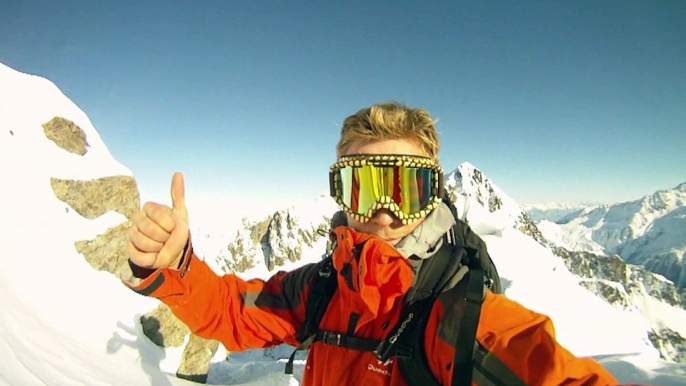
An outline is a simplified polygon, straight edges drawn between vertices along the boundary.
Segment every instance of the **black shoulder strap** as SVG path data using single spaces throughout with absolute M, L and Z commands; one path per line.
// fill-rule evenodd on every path
M 484 296 L 484 272 L 479 270 L 472 270 L 467 273 L 467 288 L 465 297 L 460 299 L 464 306 L 464 312 L 461 319 L 459 331 L 456 338 L 454 362 L 453 365 L 452 386 L 470 386 L 472 379 L 473 359 L 477 328 L 479 323 L 481 308 Z
M 462 311 L 460 325 L 455 343 L 455 353 L 453 367 L 452 386 L 470 386 L 472 378 L 473 355 L 476 339 L 476 332 L 478 325 L 484 288 L 483 282 L 484 278 L 483 271 L 469 271 L 460 285 L 466 287 L 456 306 Z M 429 310 L 407 337 L 407 349 L 399 350 L 396 355 L 400 370 L 409 386 L 441 386 L 436 379 L 429 366 L 429 362 L 425 350 L 425 332 Z
M 319 270 L 313 276 L 309 291 L 305 314 L 305 319 L 301 328 L 296 336 L 297 340 L 302 343 L 311 335 L 316 333 L 319 324 L 337 287 L 337 272 L 333 266 L 333 262 L 331 258 L 327 257 L 321 263 Z
M 479 269 L 483 270 L 485 277 L 484 279 L 487 286 L 493 293 L 501 294 L 502 290 L 500 278 L 496 267 L 487 250 L 486 244 L 469 226 L 467 222 L 459 219 L 457 209 L 452 201 L 447 197 L 443 197 L 443 202 L 451 211 L 456 221 L 454 226 L 452 232 L 456 238 L 455 241 L 458 245 L 461 245 L 467 249 L 469 254 L 469 265 L 470 269 Z
M 393 356 L 406 357 L 409 362 L 416 362 L 410 352 L 412 343 L 410 338 L 405 338 L 413 335 L 413 331 L 418 330 L 423 331 L 430 311 L 434 302 L 457 271 L 462 263 L 461 258 L 454 258 L 454 247 L 447 242 L 447 237 L 444 236 L 443 243 L 434 256 L 423 261 L 416 282 L 406 295 L 404 305 L 397 323 L 382 342 L 373 352 L 380 361 L 384 362 Z
M 450 288 L 460 282 L 466 289 L 458 291 L 460 296 L 456 305 L 460 311 L 460 326 L 456 337 L 452 384 L 454 386 L 470 386 L 472 377 L 473 350 L 476 340 L 476 336 L 484 294 L 484 285 L 486 281 L 486 275 L 479 261 L 479 251 L 461 244 L 455 234 L 458 230 L 458 223 L 444 239 L 444 244 L 435 255 L 429 261 L 434 260 L 434 264 L 441 260 L 447 260 L 457 264 L 470 268 L 463 277 L 458 269 L 446 269 L 450 274 L 449 282 L 441 281 L 441 288 L 434 293 L 435 298 L 431 300 L 423 315 L 403 342 L 396 344 L 401 348 L 396 354 L 400 369 L 409 386 L 440 386 L 429 367 L 424 344 L 424 335 L 429 314 L 433 304 L 443 288 Z M 456 214 L 454 206 L 450 209 Z M 427 275 L 436 275 L 430 271 Z M 410 353 L 402 356 L 401 353 Z
M 285 374 L 293 374 L 293 363 L 295 358 L 295 354 L 300 350 L 307 349 L 317 337 L 318 327 L 333 295 L 337 288 L 337 273 L 333 265 L 332 257 L 329 254 L 320 264 L 319 270 L 313 275 L 305 310 L 305 318 L 301 327 L 296 336 L 297 341 L 301 343 L 292 353 L 286 365 Z

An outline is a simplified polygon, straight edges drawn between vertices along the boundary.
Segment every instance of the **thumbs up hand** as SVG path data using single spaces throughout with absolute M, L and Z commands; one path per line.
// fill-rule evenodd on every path
M 185 203 L 185 188 L 183 175 L 177 171 L 172 178 L 171 191 L 172 207 L 151 202 L 145 203 L 141 211 L 134 214 L 131 219 L 133 224 L 129 231 L 127 248 L 131 261 L 136 265 L 143 268 L 153 269 L 169 267 L 177 268 L 189 238 L 188 214 Z

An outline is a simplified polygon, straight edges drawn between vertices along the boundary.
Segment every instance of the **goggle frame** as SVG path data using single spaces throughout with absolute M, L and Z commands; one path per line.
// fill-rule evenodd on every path
M 441 203 L 444 193 L 444 179 L 443 168 L 429 157 L 395 154 L 358 154 L 343 156 L 331 166 L 329 172 L 330 194 L 341 208 L 345 212 L 356 220 L 363 223 L 369 221 L 378 209 L 388 209 L 406 225 L 414 222 L 426 216 Z M 359 213 L 348 207 L 343 200 L 342 184 L 340 170 L 347 167 L 362 167 L 368 165 L 378 167 L 397 167 L 402 166 L 410 168 L 425 168 L 433 171 L 431 181 L 431 198 L 427 205 L 416 212 L 408 214 L 401 210 L 399 206 L 392 197 L 386 196 L 377 197 L 375 201 L 364 214 Z

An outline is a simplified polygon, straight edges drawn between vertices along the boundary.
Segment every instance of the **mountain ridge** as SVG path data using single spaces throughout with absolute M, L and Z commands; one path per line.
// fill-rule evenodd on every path
M 686 181 L 671 189 L 662 189 L 633 201 L 584 209 L 577 213 L 568 215 L 555 225 L 542 221 L 538 224 L 544 236 L 552 244 L 572 250 L 578 250 L 607 255 L 617 254 L 629 263 L 642 265 L 651 271 L 662 275 L 674 282 L 677 287 L 686 289 L 686 264 L 683 259 L 686 252 Z

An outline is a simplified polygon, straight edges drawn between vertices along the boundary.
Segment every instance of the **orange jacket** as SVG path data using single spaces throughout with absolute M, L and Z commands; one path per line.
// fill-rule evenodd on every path
M 283 343 L 297 346 L 296 335 L 304 319 L 310 279 L 318 271 L 318 264 L 309 264 L 290 272 L 278 272 L 266 281 L 256 279 L 245 281 L 234 275 L 218 276 L 188 248 L 184 263 L 180 270 L 162 269 L 156 271 L 137 286 L 127 284 L 133 291 L 160 299 L 199 336 L 219 340 L 230 351 L 269 347 Z M 488 292 L 483 303 L 477 334 L 478 348 L 474 358 L 480 364 L 474 373 L 473 384 L 481 386 L 492 385 L 588 386 L 614 385 L 618 382 L 593 359 L 577 358 L 556 342 L 552 321 L 547 317 L 529 310 L 502 295 L 496 295 Z M 338 242 L 333 258 L 335 268 L 339 273 L 337 290 L 320 325 L 321 329 L 347 333 L 351 315 L 356 314 L 358 319 L 353 336 L 382 340 L 398 319 L 404 295 L 412 284 L 413 272 L 407 260 L 381 239 L 342 226 L 334 229 Z M 387 385 L 402 386 L 407 385 L 393 357 L 383 364 L 370 352 L 353 350 L 316 341 L 310 348 L 301 385 Z M 452 316 L 456 292 L 449 290 L 440 295 L 432 308 L 425 333 L 425 346 L 430 368 L 440 384 L 450 385 L 455 350 L 453 346 L 460 321 Z M 353 247 L 365 241 L 358 259 L 353 257 Z

